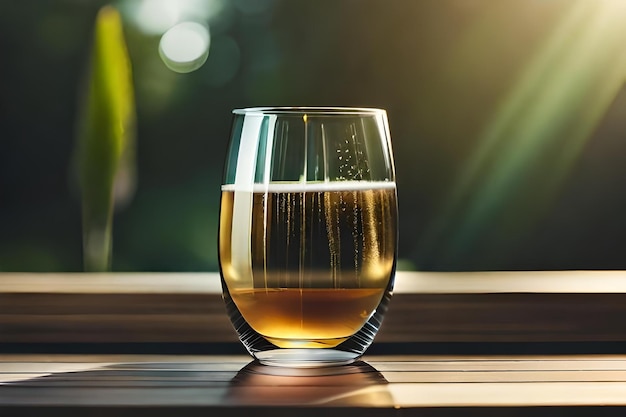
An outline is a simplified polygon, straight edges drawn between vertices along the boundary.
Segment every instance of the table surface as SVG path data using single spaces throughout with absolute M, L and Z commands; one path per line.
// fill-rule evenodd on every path
M 349 366 L 303 372 L 254 364 L 249 356 L 220 354 L 236 350 L 202 351 L 206 355 L 172 354 L 142 350 L 142 346 L 177 344 L 176 353 L 199 352 L 184 347 L 240 345 L 225 313 L 217 274 L 0 274 L 0 402 L 0 417 L 13 417 L 39 415 L 124 417 L 128 416 L 173 417 L 260 415 L 282 416 L 345 415 L 348 410 L 363 416 L 418 416 L 565 415 L 626 415 L 626 326 L 622 325 L 626 312 L 626 271 L 526 272 L 460 273 L 399 273 L 393 300 L 379 335 L 363 361 Z M 480 351 L 481 355 L 471 355 L 472 350 L 438 349 L 457 343 L 495 344 L 495 348 Z M 111 355 L 127 344 L 140 347 L 130 355 Z M 540 344 L 534 355 L 503 355 L 526 352 L 527 343 Z M 550 349 L 563 343 L 592 348 L 576 349 Z M 521 348 L 498 350 L 504 342 Z M 439 347 L 433 350 L 417 349 L 430 343 Z M 79 346 L 99 347 L 98 351 L 81 350 Z M 397 345 L 403 348 L 395 351 L 381 348 Z M 460 352 L 453 356 L 442 356 L 443 352 Z
M 590 409 L 590 415 L 597 415 L 596 407 L 604 411 L 613 410 L 619 415 L 626 403 L 626 355 L 494 356 L 365 356 L 362 361 L 347 366 L 305 370 L 271 367 L 252 362 L 250 357 L 243 355 L 43 355 L 9 354 L 0 356 L 0 415 L 33 415 L 46 410 L 57 410 L 67 416 L 84 415 L 88 408 L 94 416 L 99 409 L 105 415 L 141 415 L 141 409 L 151 416 L 160 415 L 158 411 L 171 412 L 179 410 L 187 415 L 206 415 L 209 409 L 220 410 L 222 416 L 243 411 L 248 413 L 256 409 L 282 411 L 297 409 L 300 414 L 307 410 L 318 413 L 321 407 L 331 414 L 357 407 L 362 415 L 411 414 L 429 415 L 439 409 L 445 415 L 476 410 L 498 410 L 502 408 L 537 414 L 536 410 L 575 407 L 577 411 Z
M 376 338 L 376 344 L 401 343 L 567 343 L 571 342 L 600 343 L 626 343 L 626 329 L 622 318 L 626 316 L 626 271 L 499 271 L 495 272 L 397 272 L 394 294 L 382 327 Z M 218 273 L 123 273 L 101 274 L 66 273 L 0 273 L 0 352 L 7 353 L 9 344 L 92 344 L 167 343 L 216 345 L 226 343 L 239 343 L 225 310 Z M 104 349 L 103 353 L 122 353 Z

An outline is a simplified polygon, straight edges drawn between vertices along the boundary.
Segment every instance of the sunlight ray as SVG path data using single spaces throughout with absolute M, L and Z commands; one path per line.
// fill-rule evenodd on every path
M 479 145 L 469 158 L 443 210 L 426 237 L 425 248 L 434 243 L 432 239 L 444 239 L 445 247 L 437 248 L 451 261 L 470 250 L 480 236 L 491 233 L 494 228 L 501 228 L 511 234 L 522 234 L 529 230 L 550 204 L 594 129 L 608 109 L 623 84 L 626 67 L 626 27 L 623 23 L 626 11 L 621 2 L 605 0 L 596 2 L 572 2 L 555 27 L 552 36 L 539 49 L 510 90 L 480 136 Z

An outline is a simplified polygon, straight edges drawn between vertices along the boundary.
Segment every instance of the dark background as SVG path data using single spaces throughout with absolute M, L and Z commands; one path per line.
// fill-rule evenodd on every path
M 626 160 L 626 93 L 623 88 L 626 64 L 626 5 L 619 0 L 236 0 L 208 0 L 168 1 L 129 0 L 112 3 L 121 10 L 134 77 L 137 119 L 137 188 L 131 201 L 116 212 L 114 222 L 113 271 L 217 271 L 216 237 L 221 176 L 233 108 L 266 105 L 372 106 L 388 110 L 395 156 L 400 207 L 400 268 L 421 270 L 626 269 Z M 95 15 L 105 1 L 54 0 L 0 1 L 0 271 L 82 271 L 80 201 L 72 164 L 81 83 L 88 61 Z M 142 30 L 139 10 L 160 10 L 173 4 L 186 8 L 187 17 L 207 23 L 212 37 L 207 63 L 195 72 L 180 74 L 168 70 L 158 55 L 159 34 Z

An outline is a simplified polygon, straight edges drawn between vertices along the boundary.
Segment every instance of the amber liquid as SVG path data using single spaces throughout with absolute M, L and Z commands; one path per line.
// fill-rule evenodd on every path
M 381 301 L 393 271 L 396 246 L 396 202 L 395 185 L 386 183 L 358 183 L 355 189 L 347 190 L 308 186 L 301 190 L 294 190 L 295 185 L 275 186 L 267 190 L 250 192 L 224 189 L 222 193 L 220 220 L 220 263 L 223 278 L 229 294 L 245 321 L 264 338 L 279 347 L 324 347 L 335 346 L 358 331 L 371 316 Z

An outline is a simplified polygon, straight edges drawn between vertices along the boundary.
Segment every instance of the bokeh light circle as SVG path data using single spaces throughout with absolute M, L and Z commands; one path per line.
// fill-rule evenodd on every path
M 187 73 L 199 69 L 206 61 L 209 53 L 210 41 L 210 35 L 207 27 L 197 22 L 183 22 L 174 26 L 164 33 L 159 44 L 159 53 L 166 66 L 173 71 L 180 73 Z

